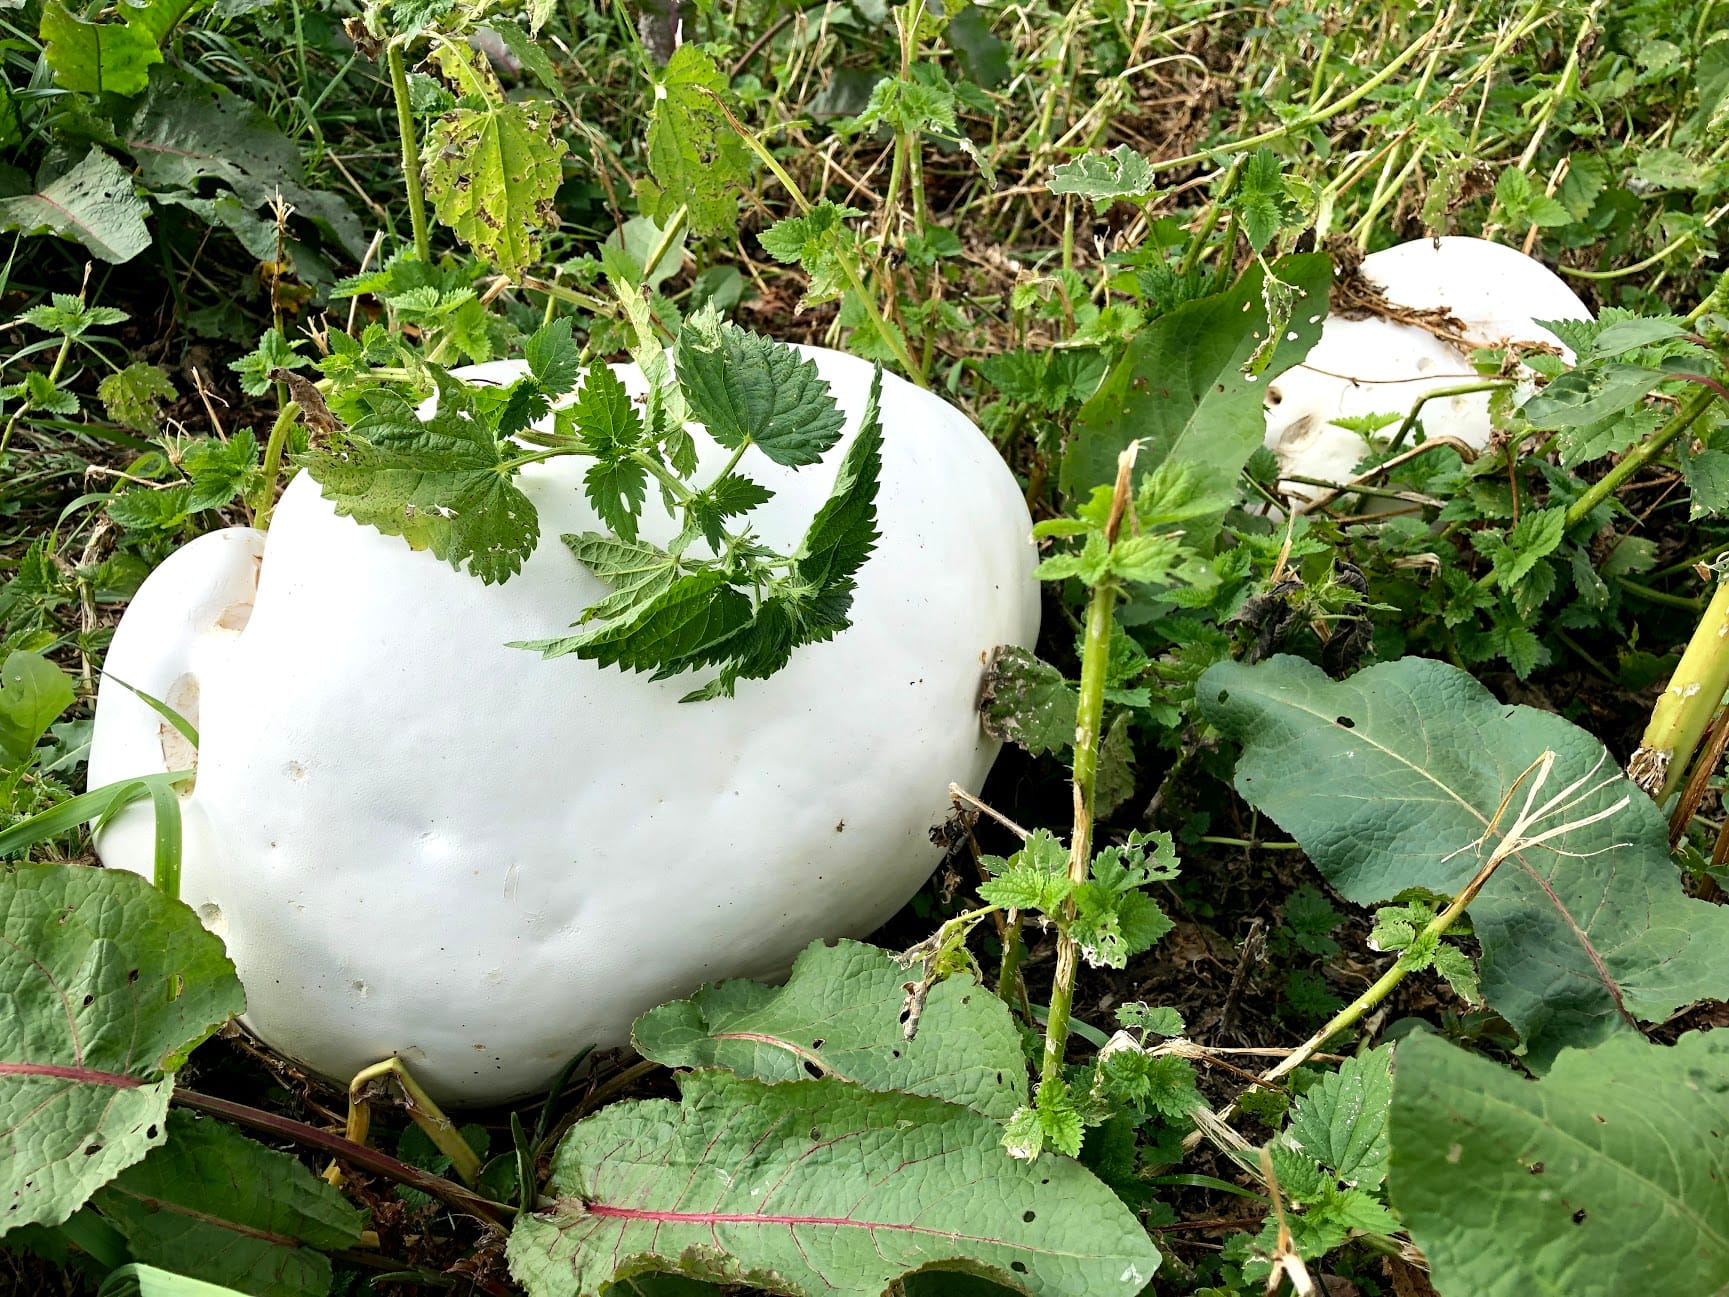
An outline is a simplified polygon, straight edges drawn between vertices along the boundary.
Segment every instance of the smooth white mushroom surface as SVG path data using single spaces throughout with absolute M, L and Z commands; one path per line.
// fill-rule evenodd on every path
M 493 587 L 335 512 L 304 473 L 284 491 L 267 538 L 243 528 L 196 539 L 148 579 L 116 632 L 106 665 L 117 679 L 188 705 L 201 731 L 196 787 L 186 799 L 183 897 L 224 940 L 246 986 L 249 1026 L 281 1052 L 334 1079 L 395 1054 L 443 1101 L 496 1102 L 535 1091 L 584 1045 L 620 1045 L 638 1013 L 717 977 L 777 975 L 814 938 L 866 934 L 910 898 L 940 858 L 928 834 L 947 814 L 949 781 L 979 786 L 998 748 L 979 728 L 975 701 L 987 655 L 997 644 L 1033 645 L 1039 608 L 1028 512 L 1012 475 L 976 426 L 939 398 L 885 374 L 878 546 L 860 572 L 850 628 L 829 642 L 802 647 L 773 679 L 741 682 L 735 699 L 679 704 L 706 676 L 662 680 L 505 646 L 558 634 L 606 590 L 560 543 L 560 534 L 602 529 L 581 495 L 582 458 L 529 465 L 518 480 L 540 511 L 542 540 L 517 577 Z M 820 465 L 793 472 L 750 451 L 740 467 L 779 494 L 752 516 L 766 542 L 790 550 L 827 494 L 865 403 L 871 367 L 837 352 L 806 348 L 848 415 L 848 431 Z M 183 765 L 155 711 L 105 677 L 89 767 L 91 785 Z M 97 842 L 108 866 L 151 872 L 153 819 L 147 801 L 122 813 Z M 508 381 L 523 370 L 515 361 L 458 371 L 472 381 Z M 699 432 L 707 476 L 727 455 Z M 644 535 L 666 540 L 671 520 L 645 517 Z
M 1333 420 L 1381 414 L 1405 415 L 1424 393 L 1481 380 L 1464 352 L 1417 326 L 1374 317 L 1358 320 L 1330 317 L 1305 361 L 1268 385 L 1265 445 L 1277 455 L 1282 475 L 1338 484 L 1349 480 L 1371 448 L 1363 435 L 1337 426 Z M 1559 346 L 1559 339 L 1535 322 L 1540 319 L 1590 319 L 1589 311 L 1563 280 L 1540 263 L 1510 247 L 1475 238 L 1447 237 L 1409 242 L 1365 257 L 1360 270 L 1395 305 L 1415 309 L 1444 307 L 1463 324 L 1467 345 L 1498 348 L 1517 341 Z M 1488 392 L 1437 398 L 1424 405 L 1420 417 L 1426 437 L 1454 437 L 1474 449 L 1485 447 L 1491 435 Z M 1326 493 L 1323 488 L 1284 479 L 1278 488 L 1297 510 Z

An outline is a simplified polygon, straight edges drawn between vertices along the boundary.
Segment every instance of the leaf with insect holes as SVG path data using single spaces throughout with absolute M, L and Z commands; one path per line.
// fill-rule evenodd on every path
M 599 460 L 585 470 L 583 481 L 584 494 L 602 522 L 625 541 L 636 540 L 638 518 L 646 497 L 647 487 L 647 473 L 641 465 L 628 459 Z
M 517 277 L 540 256 L 539 232 L 555 224 L 553 197 L 563 177 L 560 161 L 567 145 L 553 135 L 549 118 L 532 103 L 498 100 L 475 107 L 460 107 L 436 120 L 425 146 L 425 187 L 438 215 L 477 255 L 508 276 Z
M 549 1208 L 518 1217 L 507 1246 L 510 1269 L 533 1297 L 577 1297 L 644 1270 L 660 1270 L 803 1297 L 876 1297 L 911 1272 L 934 1267 L 991 1278 L 1035 1297 L 1134 1297 L 1148 1284 L 1160 1256 L 1129 1209 L 1084 1167 L 1060 1157 L 1027 1164 L 1003 1155 L 1000 1124 L 968 1108 L 921 1096 L 875 1092 L 831 1078 L 769 1085 L 708 1069 L 679 1077 L 683 1099 L 618 1103 L 574 1126 L 553 1157 Z
M 869 1089 L 925 1095 L 970 1107 L 990 1117 L 1006 1119 L 1026 1098 L 1026 1069 L 1017 1027 L 1003 1002 L 965 976 L 944 980 L 930 991 L 914 1038 L 905 1039 L 903 1021 L 908 970 L 887 951 L 858 942 L 842 941 L 831 947 L 819 941 L 802 952 L 784 986 L 772 987 L 741 979 L 706 986 L 690 998 L 662 1005 L 637 1020 L 631 1042 L 641 1055 L 670 1067 L 720 1067 L 771 1084 L 827 1075 Z
M 303 459 L 304 466 L 339 513 L 394 536 L 492 584 L 513 577 L 539 541 L 537 509 L 515 485 L 504 465 L 509 446 L 471 412 L 472 397 L 461 384 L 441 381 L 438 409 L 423 422 L 408 399 L 397 392 L 374 390 L 364 393 L 366 416 Z
M 748 438 L 774 463 L 798 468 L 816 463 L 838 438 L 846 420 L 826 381 L 820 377 L 815 363 L 787 344 L 749 332 L 723 319 L 710 307 L 687 318 L 676 351 L 677 376 L 689 399 L 690 413 L 720 445 L 734 450 Z
M 331 1262 L 322 1250 L 357 1247 L 362 1219 L 359 1211 L 289 1154 L 273 1151 L 220 1122 L 177 1111 L 167 1115 L 167 1141 L 96 1193 L 93 1203 L 124 1238 L 133 1260 L 172 1268 L 199 1279 L 273 1297 L 323 1297 L 331 1286 Z
M 154 432 L 160 416 L 160 402 L 176 400 L 178 392 L 162 367 L 145 362 L 134 362 L 104 378 L 98 385 L 98 397 L 111 420 L 135 431 Z
M 194 913 L 133 873 L 80 866 L 26 864 L 0 876 L 0 978 L 8 989 L 8 1026 L 0 1046 L 0 1164 L 7 1168 L 0 1232 L 28 1223 L 59 1224 L 80 1207 L 93 1191 L 160 1144 L 175 1072 L 192 1048 L 244 1008 L 244 995 L 219 939 L 205 930 Z
M 92 147 L 80 162 L 55 178 L 40 177 L 38 191 L 0 199 L 0 232 L 18 232 L 25 235 L 49 233 L 80 243 L 93 254 L 108 263 L 124 263 L 151 245 L 151 236 L 144 219 L 149 210 L 128 171 L 100 148 Z
M 1424 1032 L 1399 1044 L 1390 1120 L 1392 1204 L 1429 1261 L 1437 1290 L 1479 1297 L 1523 1297 L 1531 1293 L 1704 1294 L 1729 1290 L 1729 1148 L 1729 1035 L 1694 1031 L 1665 1047 L 1628 1032 L 1586 1050 L 1563 1050 L 1544 1079 L 1533 1081 Z
M 1582 1046 L 1668 1015 L 1729 985 L 1729 909 L 1686 897 L 1669 854 L 1666 821 L 1656 805 L 1629 782 L 1597 739 L 1557 715 L 1500 703 L 1467 673 L 1443 662 L 1412 658 L 1376 665 L 1338 682 L 1306 661 L 1282 655 L 1256 665 L 1217 663 L 1198 680 L 1195 699 L 1205 719 L 1243 747 L 1234 782 L 1246 800 L 1291 833 L 1334 888 L 1355 904 L 1372 905 L 1414 888 L 1453 896 L 1476 874 L 1498 837 L 1476 846 L 1493 822 L 1505 831 L 1531 787 L 1514 785 L 1546 750 L 1557 754 L 1537 804 L 1580 782 L 1537 830 L 1566 829 L 1545 843 L 1516 850 L 1489 879 L 1468 911 L 1481 946 L 1483 998 L 1525 1038 L 1527 1064 L 1541 1069 L 1565 1046 Z M 1497 822 L 1498 808 L 1511 790 L 1513 803 Z
M 1156 184 L 1151 163 L 1125 143 L 1106 153 L 1098 154 L 1090 153 L 1053 167 L 1048 186 L 1051 192 L 1060 195 L 1070 194 L 1100 202 L 1118 199 L 1141 199 L 1150 194 Z
M 987 670 L 982 697 L 981 714 L 984 730 L 997 740 L 1016 743 L 1034 756 L 1061 751 L 1073 743 L 1079 700 L 1078 689 L 1057 669 L 1017 645 L 999 646 Z
M 652 214 L 663 219 L 681 204 L 686 208 L 693 235 L 730 234 L 738 227 L 738 188 L 750 180 L 752 155 L 723 110 L 718 97 L 726 95 L 729 81 L 699 45 L 685 42 L 671 55 L 656 84 L 647 137 L 647 162 L 658 188 Z
M 15 651 L 8 655 L 0 672 L 0 768 L 14 770 L 26 764 L 32 756 L 38 741 L 76 696 L 69 678 L 62 669 L 38 654 Z

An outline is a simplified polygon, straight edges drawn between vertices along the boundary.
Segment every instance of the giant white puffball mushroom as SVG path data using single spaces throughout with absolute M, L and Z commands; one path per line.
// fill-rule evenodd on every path
M 1265 445 L 1277 455 L 1282 477 L 1304 477 L 1335 484 L 1349 480 L 1371 447 L 1361 434 L 1336 425 L 1335 420 L 1381 414 L 1406 414 L 1424 393 L 1479 380 L 1465 352 L 1418 326 L 1376 316 L 1355 320 L 1332 315 L 1303 363 L 1283 374 L 1267 388 Z M 1559 339 L 1535 322 L 1540 319 L 1590 319 L 1588 308 L 1556 273 L 1515 249 L 1476 238 L 1448 237 L 1410 242 L 1366 256 L 1359 270 L 1395 306 L 1418 310 L 1444 308 L 1463 325 L 1463 341 L 1471 347 L 1503 347 L 1520 342 L 1559 346 Z M 1437 398 L 1424 405 L 1419 418 L 1427 438 L 1450 437 L 1480 451 L 1491 438 L 1488 392 Z M 1280 483 L 1279 492 L 1299 511 L 1326 493 L 1324 488 L 1288 480 Z
M 777 975 L 812 939 L 867 934 L 917 891 L 940 857 L 929 833 L 946 817 L 950 781 L 977 787 L 998 750 L 980 729 L 975 703 L 988 652 L 1000 644 L 1033 645 L 1039 619 L 1030 518 L 1013 476 L 975 425 L 938 397 L 885 374 L 878 546 L 860 571 L 849 628 L 829 642 L 803 646 L 772 679 L 740 682 L 736 698 L 680 704 L 704 676 L 659 680 L 569 657 L 549 661 L 506 643 L 556 636 L 607 590 L 559 541 L 560 534 L 604 530 L 582 497 L 582 458 L 528 465 L 517 481 L 541 512 L 541 543 L 515 578 L 494 587 L 337 513 L 305 473 L 284 491 L 267 536 L 246 528 L 210 533 L 174 554 L 145 582 L 115 633 L 97 706 L 90 786 L 183 765 L 190 754 L 121 680 L 193 714 L 200 733 L 195 789 L 184 799 L 183 897 L 224 940 L 246 987 L 248 1025 L 278 1051 L 335 1080 L 394 1054 L 442 1101 L 485 1104 L 535 1092 L 585 1045 L 618 1046 L 641 1011 L 719 977 Z M 827 494 L 865 404 L 872 367 L 842 353 L 805 347 L 848 417 L 847 432 L 820 464 L 793 472 L 750 452 L 741 467 L 778 495 L 751 515 L 759 536 L 789 553 Z M 153 829 L 148 800 L 122 813 L 97 839 L 106 865 L 151 873 Z M 504 361 L 457 372 L 471 381 L 510 382 L 525 367 Z M 727 455 L 699 432 L 706 480 Z M 674 527 L 645 513 L 644 535 L 664 542 Z

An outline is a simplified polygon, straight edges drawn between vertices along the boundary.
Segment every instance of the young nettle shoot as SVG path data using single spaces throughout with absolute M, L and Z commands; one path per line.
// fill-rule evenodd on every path
M 514 479 L 526 465 L 563 456 L 588 457 L 583 492 L 605 529 L 562 537 L 576 558 L 613 588 L 610 595 L 582 610 L 570 635 L 519 643 L 550 658 L 571 655 L 660 677 L 718 667 L 716 678 L 686 700 L 732 696 L 740 679 L 764 679 L 784 666 L 798 647 L 830 639 L 848 626 L 856 574 L 875 546 L 882 434 L 879 421 L 880 369 L 873 375 L 858 434 L 842 460 L 832 490 L 791 553 L 779 553 L 754 534 L 749 515 L 775 494 L 748 474 L 753 452 L 784 468 L 816 465 L 841 437 L 846 418 L 815 365 L 790 346 L 745 331 L 706 309 L 687 320 L 670 364 L 648 330 L 639 331 L 638 359 L 651 387 L 637 400 L 607 364 L 594 361 L 585 373 L 567 320 L 553 321 L 527 340 L 528 374 L 503 387 L 472 387 L 432 367 L 437 407 L 423 419 L 414 393 L 397 387 L 363 386 L 347 402 L 355 418 L 303 462 L 338 512 L 408 541 L 491 584 L 514 576 L 540 539 L 539 512 Z M 730 456 L 716 474 L 702 481 L 687 421 L 699 422 Z M 677 531 L 663 546 L 645 539 L 642 526 L 651 484 Z

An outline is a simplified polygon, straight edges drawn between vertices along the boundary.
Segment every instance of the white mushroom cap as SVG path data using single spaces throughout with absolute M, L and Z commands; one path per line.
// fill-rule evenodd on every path
M 1335 419 L 1407 412 L 1427 392 L 1477 380 L 1467 355 L 1422 328 L 1382 318 L 1355 320 L 1332 317 L 1305 361 L 1268 385 L 1265 445 L 1278 456 L 1282 473 L 1330 482 L 1348 481 L 1371 448 L 1363 436 L 1333 424 Z M 1468 346 L 1497 347 L 1520 341 L 1560 345 L 1554 335 L 1534 322 L 1540 319 L 1590 319 L 1589 311 L 1563 280 L 1538 262 L 1508 247 L 1472 237 L 1415 240 L 1365 257 L 1360 270 L 1395 305 L 1415 309 L 1445 308 L 1462 324 Z M 1420 417 L 1426 437 L 1452 437 L 1477 450 L 1487 445 L 1491 434 L 1488 392 L 1440 398 L 1424 406 Z M 1298 508 L 1325 493 L 1323 488 L 1286 481 L 1279 488 Z
M 620 1045 L 640 1012 L 717 977 L 775 975 L 813 938 L 865 934 L 907 901 L 940 857 L 928 834 L 946 815 L 948 782 L 978 786 L 998 749 L 980 730 L 974 705 L 986 654 L 999 643 L 1033 644 L 1039 617 L 1029 516 L 1013 477 L 978 429 L 941 399 L 885 374 L 879 546 L 860 572 L 851 628 L 827 643 L 802 647 L 772 680 L 741 682 L 736 699 L 679 705 L 702 676 L 663 680 L 505 647 L 508 641 L 556 636 L 605 589 L 559 542 L 559 534 L 601 529 L 579 488 L 585 460 L 529 465 L 518 480 L 540 510 L 542 541 L 517 578 L 494 587 L 337 514 L 304 474 L 285 491 L 271 528 L 248 624 L 208 651 L 218 633 L 200 609 L 236 596 L 258 536 L 248 530 L 199 539 L 153 574 L 116 633 L 108 668 L 152 694 L 189 671 L 199 678 L 202 751 L 188 813 L 183 895 L 225 939 L 247 988 L 249 1025 L 280 1051 L 337 1080 L 394 1053 L 443 1101 L 496 1102 L 537 1090 L 584 1045 Z M 820 466 L 792 472 L 749 453 L 741 467 L 779 494 L 753 517 L 768 544 L 792 546 L 827 492 L 863 406 L 871 368 L 841 353 L 807 348 L 849 416 L 848 433 Z M 91 785 L 164 768 L 154 713 L 105 682 L 90 765 Z M 98 841 L 109 866 L 150 872 L 149 805 L 126 811 Z M 516 362 L 464 371 L 470 378 L 505 382 L 523 370 Z M 709 472 L 726 455 L 699 434 Z

